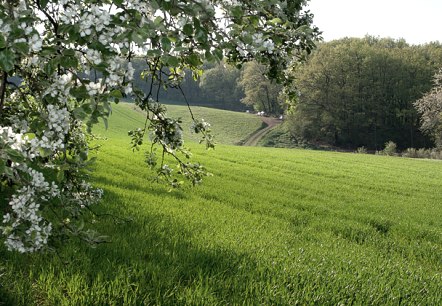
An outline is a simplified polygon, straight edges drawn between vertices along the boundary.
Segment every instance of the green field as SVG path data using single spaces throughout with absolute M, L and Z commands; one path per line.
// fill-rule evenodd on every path
M 242 113 L 202 107 L 192 107 L 192 111 L 196 119 L 203 119 L 211 124 L 212 131 L 215 136 L 215 142 L 223 144 L 237 144 L 241 142 L 262 126 L 262 122 L 259 117 L 251 114 Z M 118 105 L 114 105 L 113 110 L 114 117 L 108 131 L 104 131 L 103 127 L 98 127 L 97 132 L 101 134 L 116 138 L 125 137 L 127 130 L 144 126 L 145 117 L 143 113 L 133 111 L 138 109 L 132 104 L 126 103 L 122 103 Z M 167 113 L 175 118 L 182 118 L 183 122 L 183 131 L 186 139 L 194 142 L 199 140 L 198 135 L 192 134 L 190 130 L 191 122 L 191 118 L 187 106 L 171 105 L 167 105 Z
M 203 185 L 169 192 L 166 187 L 151 182 L 152 173 L 144 166 L 142 153 L 131 153 L 126 132 L 142 118 L 127 106 L 115 108 L 109 131 L 101 132 L 109 137 L 98 155 L 99 160 L 92 174 L 94 183 L 105 190 L 105 197 L 98 210 L 118 216 L 115 220 L 109 217 L 98 218 L 94 225 L 100 232 L 111 237 L 111 242 L 92 248 L 75 241 L 65 245 L 55 253 L 19 256 L 0 247 L 0 304 L 43 305 L 276 305 L 314 304 L 319 305 L 353 304 L 374 305 L 442 305 L 442 163 L 438 161 L 302 150 L 218 145 L 215 150 L 205 151 L 203 147 L 190 143 L 195 159 L 204 163 L 214 175 L 205 179 Z M 256 128 L 255 121 L 238 129 L 225 118 L 220 121 L 218 139 L 228 143 L 239 142 Z M 201 109 L 208 120 L 212 112 L 207 109 Z M 184 109 L 177 106 L 176 113 L 184 113 Z M 219 110 L 215 118 L 224 115 Z

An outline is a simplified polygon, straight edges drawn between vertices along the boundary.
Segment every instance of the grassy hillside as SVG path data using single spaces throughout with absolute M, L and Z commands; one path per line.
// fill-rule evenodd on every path
M 251 134 L 261 127 L 262 123 L 259 117 L 249 114 L 202 107 L 191 107 L 196 119 L 203 119 L 211 124 L 211 128 L 216 142 L 224 144 L 236 144 L 247 138 Z M 144 126 L 144 115 L 140 112 L 135 112 L 136 108 L 133 104 L 125 103 L 121 103 L 113 106 L 113 114 L 110 120 L 112 122 L 109 126 L 109 130 L 105 132 L 103 127 L 97 127 L 96 132 L 113 138 L 118 137 L 124 137 L 127 141 L 127 130 Z M 190 130 L 191 123 L 191 118 L 187 106 L 175 105 L 167 105 L 168 114 L 176 118 L 182 118 L 183 122 L 183 130 L 186 140 L 195 141 L 199 140 L 198 135 L 192 134 Z
M 440 286 L 442 278 L 442 163 L 436 161 L 326 152 L 219 145 L 214 151 L 205 152 L 201 146 L 191 145 L 197 159 L 204 163 L 215 175 L 196 188 L 168 192 L 166 187 L 150 182 L 152 174 L 144 167 L 141 153 L 134 154 L 127 149 L 127 139 L 118 137 L 125 134 L 133 119 L 120 117 L 116 110 L 110 132 L 114 134 L 99 154 L 99 161 L 92 175 L 94 182 L 105 190 L 105 198 L 99 210 L 119 217 L 98 218 L 93 226 L 111 237 L 111 242 L 93 249 L 76 242 L 64 245 L 57 253 L 21 256 L 6 252 L 1 246 L 0 295 L 5 304 L 42 305 L 230 305 L 361 304 L 441 305 L 442 301 Z

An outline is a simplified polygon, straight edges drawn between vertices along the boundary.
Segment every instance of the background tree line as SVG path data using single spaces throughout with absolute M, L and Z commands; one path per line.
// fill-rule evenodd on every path
M 154 83 L 154 92 L 158 92 L 158 96 L 162 102 L 175 103 L 185 103 L 185 98 L 193 105 L 205 106 L 231 110 L 241 111 L 250 110 L 263 111 L 269 114 L 280 114 L 282 111 L 280 94 L 282 89 L 280 85 L 270 82 L 264 75 L 266 71 L 263 65 L 252 62 L 245 63 L 240 70 L 226 63 L 222 62 L 218 64 L 206 63 L 203 68 L 203 72 L 200 77 L 195 79 L 190 71 L 185 71 L 180 88 L 168 88 L 167 90 Z M 146 92 L 150 91 L 150 77 L 144 79 L 138 76 L 135 80 L 135 84 Z M 135 70 L 135 76 L 139 75 L 149 67 L 142 61 L 134 58 L 133 63 Z
M 320 44 L 309 60 L 305 64 L 293 69 L 299 94 L 298 100 L 288 121 L 290 134 L 296 139 L 313 143 L 352 148 L 363 146 L 372 149 L 380 149 L 389 140 L 396 142 L 399 148 L 432 146 L 431 140 L 420 131 L 420 118 L 413 104 L 417 100 L 432 87 L 432 78 L 437 69 L 442 66 L 442 45 L 437 43 L 416 46 L 408 45 L 404 40 L 382 39 L 368 36 L 362 39 L 348 38 Z
M 408 45 L 406 41 L 368 36 L 362 39 L 348 38 L 320 44 L 305 64 L 292 67 L 292 73 L 299 96 L 286 121 L 289 136 L 296 142 L 305 142 L 316 145 L 328 145 L 349 148 L 365 147 L 369 149 L 381 149 L 387 141 L 394 141 L 400 149 L 411 147 L 432 147 L 434 138 L 423 133 L 420 128 L 422 118 L 415 108 L 414 102 L 431 89 L 433 76 L 442 65 L 442 46 L 439 42 L 422 45 Z M 248 109 L 278 115 L 284 111 L 284 98 L 281 86 L 271 82 L 264 76 L 265 70 L 262 66 L 254 62 L 245 63 L 240 70 L 223 62 L 217 64 L 205 64 L 201 76 L 196 80 L 188 70 L 184 75 L 181 89 L 158 89 L 160 100 L 165 102 L 184 103 L 184 95 L 191 104 L 240 111 Z M 134 81 L 139 87 L 149 91 L 150 82 L 139 78 Z M 141 61 L 134 60 L 135 75 L 147 68 Z

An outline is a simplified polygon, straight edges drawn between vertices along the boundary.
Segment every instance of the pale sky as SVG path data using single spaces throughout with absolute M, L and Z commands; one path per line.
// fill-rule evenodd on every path
M 410 44 L 421 44 L 439 40 L 442 44 L 442 0 L 310 0 L 308 8 L 315 15 L 314 20 L 314 25 L 318 26 L 323 33 L 322 35 L 325 41 L 346 37 L 363 37 L 367 34 L 374 36 L 397 38 L 403 38 Z

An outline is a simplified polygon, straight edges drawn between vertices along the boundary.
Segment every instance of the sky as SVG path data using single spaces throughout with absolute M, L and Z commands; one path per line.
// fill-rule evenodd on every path
M 395 38 L 396 39 L 403 38 L 410 44 L 422 44 L 437 40 L 442 43 L 442 0 L 310 0 L 309 4 L 307 8 L 314 14 L 314 25 L 318 26 L 323 33 L 322 37 L 327 41 L 344 37 L 363 37 L 368 34 L 374 36 Z

